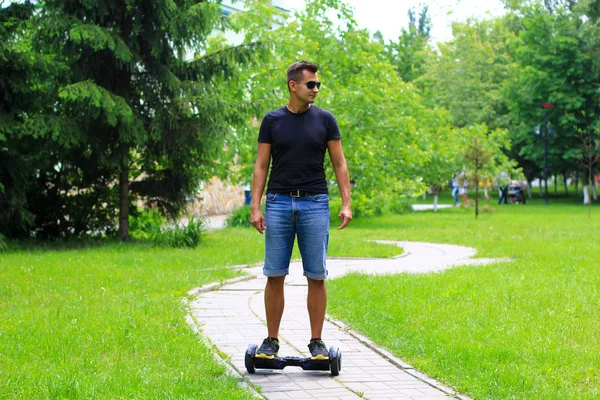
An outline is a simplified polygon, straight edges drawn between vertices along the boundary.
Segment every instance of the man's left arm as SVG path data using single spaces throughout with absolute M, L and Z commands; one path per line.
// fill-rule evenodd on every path
M 342 147 L 341 140 L 337 139 L 328 141 L 327 144 L 329 154 L 335 172 L 338 185 L 342 199 L 342 207 L 340 212 L 338 215 L 341 221 L 341 225 L 338 230 L 344 229 L 350 222 L 352 218 L 351 204 L 350 185 L 349 175 L 346 161 Z

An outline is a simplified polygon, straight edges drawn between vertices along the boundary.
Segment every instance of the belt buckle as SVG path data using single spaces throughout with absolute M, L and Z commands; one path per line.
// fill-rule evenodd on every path
M 296 190 L 291 192 L 290 191 L 290 196 L 294 198 L 299 198 L 300 196 L 300 190 Z

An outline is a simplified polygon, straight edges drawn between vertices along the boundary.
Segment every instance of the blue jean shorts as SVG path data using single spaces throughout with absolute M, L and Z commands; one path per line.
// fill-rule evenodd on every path
M 325 194 L 318 194 L 295 197 L 285 194 L 268 193 L 266 197 L 266 205 L 265 220 L 266 224 L 265 237 L 265 262 L 263 270 L 264 275 L 268 277 L 280 277 L 288 274 L 290 261 L 295 240 L 297 236 L 305 277 L 315 280 L 326 280 L 328 273 L 326 267 L 326 255 L 328 247 L 330 218 L 329 203 L 329 196 Z

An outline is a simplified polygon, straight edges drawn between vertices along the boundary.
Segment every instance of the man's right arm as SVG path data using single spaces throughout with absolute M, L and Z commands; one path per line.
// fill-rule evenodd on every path
M 271 156 L 271 144 L 267 143 L 259 143 L 257 159 L 255 164 L 252 185 L 251 217 L 250 220 L 251 224 L 256 228 L 258 232 L 262 234 L 266 228 L 265 219 L 260 209 L 260 205 L 268 174 Z

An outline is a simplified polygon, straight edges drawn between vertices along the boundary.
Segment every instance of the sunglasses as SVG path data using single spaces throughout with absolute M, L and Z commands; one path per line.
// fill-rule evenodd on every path
M 320 89 L 321 83 L 320 81 L 312 81 L 304 82 L 294 81 L 300 84 L 301 83 L 305 84 L 307 88 L 311 90 L 317 87 L 317 89 Z

